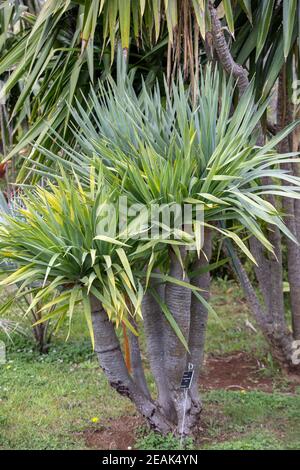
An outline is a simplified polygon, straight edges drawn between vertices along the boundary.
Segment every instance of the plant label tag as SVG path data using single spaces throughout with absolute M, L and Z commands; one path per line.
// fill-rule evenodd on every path
M 184 389 L 190 389 L 194 373 L 194 371 L 192 370 L 188 370 L 184 372 L 181 382 L 181 388 Z

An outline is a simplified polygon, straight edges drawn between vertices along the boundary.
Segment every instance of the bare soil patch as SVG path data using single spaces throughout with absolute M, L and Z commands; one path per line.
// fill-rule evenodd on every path
M 271 377 L 266 377 L 264 374 L 264 366 L 255 358 L 244 352 L 239 352 L 237 353 L 219 356 L 209 355 L 205 361 L 203 371 L 200 377 L 200 385 L 202 389 L 207 390 L 219 389 L 238 390 L 260 390 L 266 392 L 272 392 L 273 386 L 273 381 Z
M 133 448 L 136 440 L 136 430 L 144 424 L 142 418 L 135 416 L 124 416 L 109 420 L 100 427 L 96 429 L 90 428 L 80 434 L 84 437 L 87 446 L 92 449 L 105 450 L 128 450 L 128 448 Z

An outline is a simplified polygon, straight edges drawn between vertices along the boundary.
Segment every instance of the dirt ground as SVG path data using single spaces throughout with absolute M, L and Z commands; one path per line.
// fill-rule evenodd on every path
M 136 416 L 123 416 L 117 419 L 112 419 L 108 421 L 99 429 L 92 429 L 88 430 L 83 433 L 86 444 L 90 449 L 109 450 L 128 450 L 128 448 L 134 448 L 134 444 L 136 439 L 136 430 L 143 425 L 143 418 Z
M 263 370 L 264 366 L 258 360 L 243 352 L 233 354 L 220 356 L 210 356 L 205 361 L 203 372 L 200 377 L 200 387 L 205 390 L 221 389 L 230 390 L 260 390 L 266 392 L 271 392 L 273 387 L 273 381 L 271 377 L 267 377 L 263 375 Z

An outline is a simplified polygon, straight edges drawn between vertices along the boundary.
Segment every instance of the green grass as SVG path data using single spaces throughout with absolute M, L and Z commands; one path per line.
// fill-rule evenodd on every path
M 111 419 L 135 414 L 134 408 L 128 400 L 122 398 L 108 386 L 92 352 L 86 326 L 78 311 L 74 322 L 72 338 L 65 343 L 65 331 L 61 331 L 55 339 L 49 354 L 41 356 L 35 351 L 30 339 L 15 337 L 14 344 L 7 344 L 7 364 L 0 366 L 0 449 L 86 449 L 83 431 L 103 428 Z M 267 362 L 267 349 L 262 337 L 245 326 L 245 319 L 252 320 L 239 290 L 234 284 L 221 282 L 214 286 L 214 305 L 221 321 L 210 318 L 208 333 L 207 352 L 221 354 L 244 350 L 266 362 L 266 373 L 274 376 L 275 384 L 273 393 L 265 393 L 258 391 L 241 392 L 221 390 L 208 391 L 203 395 L 204 407 L 202 422 L 203 429 L 192 444 L 190 440 L 185 443 L 186 448 L 219 449 L 300 449 L 300 388 L 292 395 L 287 388 L 276 386 L 276 381 L 281 380 L 273 366 Z M 178 449 L 179 442 L 171 436 L 163 438 L 144 429 L 137 432 L 136 447 L 142 449 Z
M 102 426 L 108 418 L 114 418 L 126 414 L 133 414 L 134 410 L 130 402 L 120 396 L 109 387 L 91 349 L 91 345 L 84 321 L 79 314 L 74 322 L 72 339 L 65 343 L 65 332 L 61 331 L 55 340 L 48 355 L 40 355 L 35 351 L 32 342 L 24 338 L 16 337 L 13 345 L 8 343 L 7 363 L 0 367 L 0 449 L 85 449 L 84 439 L 79 435 L 84 429 Z M 97 425 L 92 422 L 93 418 L 99 418 Z
M 116 417 L 123 413 L 134 412 L 126 400 L 121 398 L 109 388 L 96 362 L 88 359 L 81 362 L 72 363 L 60 358 L 60 350 L 58 347 L 56 359 L 53 353 L 50 360 L 22 360 L 20 352 L 20 358 L 11 359 L 7 365 L 2 367 L 0 382 L 0 447 L 5 448 L 38 449 L 75 448 L 84 448 L 84 443 L 74 435 L 92 425 L 90 420 L 96 416 L 100 422 L 110 417 Z M 78 358 L 77 347 L 74 355 Z
M 247 303 L 241 291 L 237 286 L 234 281 L 227 281 L 222 280 L 213 284 L 211 301 L 218 318 L 210 317 L 208 327 L 207 336 L 206 351 L 221 354 L 231 353 L 237 351 L 244 351 L 253 354 L 258 358 L 265 358 L 267 350 L 266 344 L 260 332 L 254 333 L 246 324 L 247 320 L 253 323 Z
M 207 437 L 211 440 L 209 445 L 205 445 L 206 448 L 230 448 L 247 449 L 253 444 L 253 449 L 267 448 L 295 449 L 300 449 L 300 390 L 295 394 L 274 392 L 268 393 L 258 391 L 244 392 L 246 393 L 220 390 L 215 390 L 206 394 L 204 402 L 205 406 L 205 421 L 207 425 Z M 214 417 L 214 410 L 218 411 Z

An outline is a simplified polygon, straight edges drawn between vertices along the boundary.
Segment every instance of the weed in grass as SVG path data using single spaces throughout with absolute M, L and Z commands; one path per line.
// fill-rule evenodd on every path
M 193 438 L 188 438 L 184 439 L 181 446 L 180 439 L 171 434 L 163 436 L 153 431 L 149 433 L 145 433 L 145 431 L 140 432 L 141 436 L 137 439 L 135 447 L 140 450 L 194 450 Z

